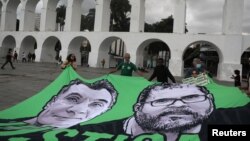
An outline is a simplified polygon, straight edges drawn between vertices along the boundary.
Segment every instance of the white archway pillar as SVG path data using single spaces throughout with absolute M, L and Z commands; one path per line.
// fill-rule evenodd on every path
M 3 3 L 2 7 L 1 24 L 1 31 L 16 31 L 16 17 L 17 17 L 16 13 L 17 7 L 20 2 L 21 1 L 12 1 L 8 0 L 6 1 L 2 1 Z
M 110 15 L 111 11 L 110 8 L 110 4 L 111 0 L 96 0 L 96 9 L 95 18 L 94 31 L 98 32 L 109 31 L 110 21 Z
M 230 78 L 233 73 L 234 75 L 234 70 L 239 69 L 242 73 L 241 68 L 242 70 L 241 58 L 242 52 L 243 40 L 242 35 L 227 35 L 229 36 L 225 36 L 223 40 L 224 44 L 224 46 L 220 46 L 221 52 L 218 52 L 220 57 L 220 61 L 218 65 L 217 78 L 220 80 L 232 81 L 234 80 Z M 232 54 L 233 51 L 233 56 Z
M 130 28 L 130 32 L 144 32 L 145 15 L 145 0 L 130 0 L 130 3 L 132 7 L 131 9 L 131 13 Z
M 65 32 L 66 31 L 80 31 L 81 17 L 81 5 L 83 0 L 68 0 L 68 3 L 66 13 Z
M 223 9 L 223 16 L 222 33 L 227 34 L 242 34 L 242 23 L 244 7 L 244 0 L 225 0 L 225 1 Z
M 186 0 L 175 0 L 174 15 L 174 24 L 173 33 L 185 33 L 185 29 L 186 13 Z
M 56 29 L 56 17 L 57 13 L 56 12 L 56 4 L 57 4 L 59 0 L 54 1 L 49 3 L 49 0 L 43 0 L 43 7 L 41 11 L 41 16 L 40 27 L 40 31 L 55 31 Z
M 32 2 L 29 1 L 29 4 L 28 1 L 21 1 L 22 6 L 21 10 L 20 19 L 20 23 L 19 30 L 22 31 L 34 31 L 35 29 L 35 10 L 36 6 L 39 1 L 40 0 L 32 0 Z
M 35 49 L 35 54 L 36 56 L 35 60 L 36 62 L 40 62 L 41 60 L 42 46 L 42 41 L 38 40 L 36 41 L 37 45 L 37 49 Z M 19 57 L 21 54 L 20 52 L 20 54 Z
M 1 23 L 0 27 L 0 31 L 5 31 L 6 27 L 6 25 L 4 24 L 6 24 L 5 20 L 7 15 L 7 11 L 5 10 L 7 10 L 6 6 L 6 2 L 2 1 L 3 2 L 2 5 L 1 12 L 1 16 L 0 25 Z
M 3 5 L 1 0 L 0 2 L 0 29 L 1 29 L 1 22 L 2 20 L 1 21 L 2 13 L 2 7 Z M 1 30 L 0 30 L 0 31 L 1 31 Z

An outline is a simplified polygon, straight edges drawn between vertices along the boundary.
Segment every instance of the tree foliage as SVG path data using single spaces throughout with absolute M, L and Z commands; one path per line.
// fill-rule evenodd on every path
M 171 15 L 168 17 L 160 20 L 162 21 L 151 24 L 145 23 L 145 32 L 153 32 L 168 33 L 173 33 L 174 20 L 172 15 Z M 188 32 L 187 28 L 185 26 L 185 32 Z
M 93 31 L 94 29 L 95 12 L 95 9 L 90 9 L 88 14 L 85 16 L 86 15 L 81 15 L 81 25 L 80 30 L 82 31 L 86 30 Z
M 145 32 L 157 32 L 172 33 L 173 31 L 173 24 L 174 20 L 172 15 L 167 18 L 163 19 L 162 18 L 160 22 L 158 22 L 151 24 L 147 24 L 146 22 L 145 27 Z
M 111 11 L 110 27 L 110 31 L 129 31 L 130 21 L 129 14 L 130 16 L 131 9 L 131 5 L 130 5 L 128 0 L 112 0 L 110 5 Z
M 110 31 L 129 31 L 130 24 L 130 20 L 131 6 L 128 0 L 112 0 L 110 4 L 111 13 L 110 22 Z M 162 21 L 156 22 L 151 24 L 145 23 L 145 32 L 150 32 L 169 33 L 173 33 L 173 28 L 174 20 L 172 14 L 168 17 L 163 19 L 160 20 Z M 86 15 L 82 15 L 81 18 L 81 31 L 88 29 L 89 31 L 93 31 L 94 27 L 95 11 L 95 9 L 90 9 L 88 14 Z M 59 23 L 61 18 L 65 19 L 66 11 L 66 7 L 65 5 L 61 5 L 56 9 L 57 13 L 57 23 Z M 185 28 L 185 32 L 188 32 L 187 28 Z

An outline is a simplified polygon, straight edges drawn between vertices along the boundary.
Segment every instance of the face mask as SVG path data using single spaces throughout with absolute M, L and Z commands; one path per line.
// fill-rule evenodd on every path
M 196 68 L 201 68 L 201 64 L 196 64 Z

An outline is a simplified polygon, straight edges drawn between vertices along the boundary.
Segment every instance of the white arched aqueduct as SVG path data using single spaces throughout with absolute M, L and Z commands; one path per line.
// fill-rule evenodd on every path
M 217 79 L 231 81 L 230 77 L 235 69 L 242 70 L 241 57 L 243 53 L 250 45 L 250 35 L 242 35 L 242 21 L 244 5 L 244 0 L 225 0 L 223 11 L 223 25 L 222 34 L 185 34 L 186 0 L 175 0 L 174 21 L 174 29 L 173 33 L 144 33 L 145 6 L 145 0 L 130 0 L 131 8 L 130 32 L 109 32 L 110 16 L 110 0 L 96 0 L 96 7 L 94 30 L 93 32 L 80 32 L 81 3 L 85 0 L 68 0 L 64 31 L 56 31 L 56 7 L 59 0 L 42 0 L 43 4 L 40 21 L 40 31 L 35 31 L 35 23 L 36 19 L 35 10 L 39 0 L 0 0 L 0 6 L 1 11 L 0 16 L 0 55 L 1 59 L 6 53 L 9 48 L 14 48 L 20 55 L 23 51 L 35 53 L 37 62 L 55 62 L 55 46 L 60 43 L 60 53 L 64 60 L 69 53 L 75 53 L 79 57 L 79 52 L 82 41 L 87 40 L 91 49 L 88 55 L 88 63 L 90 67 L 100 67 L 100 60 L 106 59 L 105 67 L 110 67 L 113 63 L 109 55 L 109 48 L 113 42 L 118 39 L 123 41 L 124 52 L 129 52 L 131 55 L 131 61 L 136 63 L 136 65 L 143 64 L 143 50 L 151 43 L 155 41 L 161 41 L 167 45 L 171 55 L 169 63 L 169 67 L 175 76 L 183 76 L 184 63 L 182 57 L 189 45 L 200 41 L 209 43 L 213 45 L 218 53 L 219 59 L 217 73 Z M 21 11 L 18 31 L 16 31 L 16 16 L 17 7 L 21 2 Z

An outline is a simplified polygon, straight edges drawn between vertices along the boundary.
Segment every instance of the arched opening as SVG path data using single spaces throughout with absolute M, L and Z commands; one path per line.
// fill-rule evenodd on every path
M 16 24 L 15 31 L 19 31 L 20 30 L 20 26 L 22 13 L 21 13 L 23 5 L 22 7 L 22 3 L 21 3 L 17 6 L 16 15 Z
M 60 5 L 64 5 L 64 3 L 68 2 L 66 1 L 60 1 L 59 3 L 59 0 L 49 0 L 45 1 L 42 2 L 44 2 L 43 5 L 42 14 L 46 14 L 44 15 L 43 15 L 45 19 L 44 23 L 41 23 L 42 25 L 40 30 L 51 31 L 57 31 L 58 29 L 58 24 L 59 18 L 58 14 L 57 10 L 58 12 L 58 7 L 60 7 Z M 63 13 L 66 13 L 66 7 L 63 11 Z M 64 21 L 65 17 L 64 17 L 59 21 Z
M 128 32 L 129 30 L 130 24 L 130 20 L 131 6 L 128 0 L 118 0 L 120 1 L 115 0 L 111 0 L 110 5 L 110 20 L 109 18 L 110 24 L 109 31 L 117 31 L 124 32 L 124 31 Z
M 158 39 L 150 39 L 145 41 L 138 47 L 136 54 L 137 58 L 136 59 L 136 63 L 139 67 L 148 68 L 153 68 L 156 66 L 156 62 L 158 58 L 162 58 L 164 61 L 165 66 L 167 66 L 169 65 L 169 61 L 171 57 L 171 55 L 169 47 L 166 43 Z
M 41 13 L 43 5 L 43 1 L 41 0 L 37 3 L 35 10 L 35 31 L 40 31 L 40 27 L 41 17 Z
M 95 8 L 96 2 L 92 0 L 83 0 L 82 4 L 81 5 L 81 18 L 80 27 L 80 31 L 92 31 L 94 30 L 95 14 L 96 10 Z
M 83 37 L 75 37 L 70 43 L 69 45 L 68 54 L 74 53 L 76 57 L 77 64 L 83 66 L 88 66 L 89 53 L 91 52 L 91 46 L 87 38 Z
M 27 0 L 25 3 L 25 1 L 21 3 L 18 7 L 19 10 L 17 11 L 20 13 L 19 16 L 19 25 L 19 29 L 23 31 L 33 31 L 37 30 L 37 27 L 35 27 L 39 24 L 40 26 L 40 17 L 35 11 L 38 4 L 39 0 Z M 20 9 L 19 6 L 21 6 L 21 11 L 19 12 Z M 22 21 L 20 21 L 20 20 L 24 20 Z M 23 19 L 20 19 L 21 18 Z
M 250 69 L 250 47 L 248 47 L 243 53 L 241 57 L 242 71 L 241 75 L 242 74 L 241 78 L 242 77 L 243 79 L 247 79 L 248 73 Z
M 68 19 L 69 17 L 70 22 L 69 25 L 66 25 L 71 31 L 93 31 L 94 29 L 95 8 L 95 1 L 89 0 L 82 0 L 66 1 L 60 0 L 56 7 L 56 31 L 64 31 L 65 29 L 66 19 L 66 14 Z
M 35 38 L 32 36 L 28 36 L 24 38 L 21 44 L 21 45 L 18 55 L 19 53 L 18 58 L 19 60 L 23 59 L 25 56 L 25 58 L 28 62 L 32 62 L 35 61 L 36 56 L 35 51 L 37 47 L 37 43 Z
M 112 68 L 117 66 L 123 59 L 124 53 L 126 53 L 126 46 L 123 40 L 118 37 L 110 37 L 106 39 L 105 39 L 101 44 L 99 48 L 98 59 L 98 67 L 102 67 L 102 63 L 104 59 L 105 61 L 105 63 L 103 67 L 108 68 Z
M 184 76 L 186 76 L 188 72 L 193 66 L 193 64 L 192 63 L 194 58 L 200 58 L 205 68 L 211 75 L 216 77 L 217 75 L 218 66 L 220 59 L 221 53 L 218 48 L 217 46 L 212 43 L 205 41 L 196 41 L 198 42 L 191 43 L 191 44 L 187 46 L 186 50 L 185 50 L 182 58 L 184 63 Z
M 56 8 L 56 31 L 64 31 L 65 21 L 66 17 L 67 5 L 67 1 L 63 1 L 61 0 L 57 3 Z
M 16 42 L 14 37 L 10 35 L 8 37 L 7 35 L 4 39 L 0 48 L 0 58 L 5 58 L 6 54 L 7 54 L 9 49 L 12 49 L 14 53 L 14 49 L 16 46 Z
M 146 0 L 145 3 L 145 24 L 144 31 L 147 32 L 157 32 L 172 33 L 173 31 L 173 16 L 172 16 L 174 13 L 174 0 L 156 0 L 158 1 L 152 0 Z
M 17 18 L 18 17 L 20 17 L 17 14 L 17 8 L 20 3 L 20 1 L 16 0 L 11 0 L 9 1 L 8 2 L 6 8 L 6 13 L 4 24 L 5 27 L 4 27 L 6 31 L 18 31 L 19 29 L 19 22 Z
M 57 37 L 51 36 L 52 37 L 48 37 L 44 42 L 42 46 L 41 58 L 41 62 L 57 62 L 57 60 L 59 56 L 61 48 L 61 43 L 59 39 Z
M 221 33 L 222 25 L 223 10 L 223 6 L 225 2 L 225 0 L 221 0 L 214 2 L 213 2 L 210 0 L 197 1 L 189 0 L 185 3 L 187 3 L 186 21 L 187 25 L 188 33 Z M 211 15 L 212 13 L 213 17 Z M 213 9 L 212 11 L 210 10 Z

